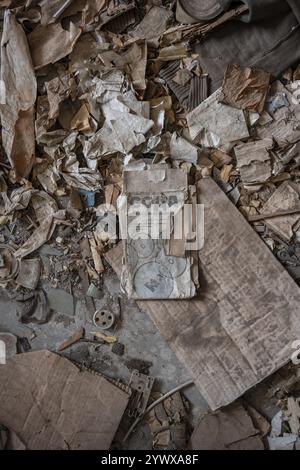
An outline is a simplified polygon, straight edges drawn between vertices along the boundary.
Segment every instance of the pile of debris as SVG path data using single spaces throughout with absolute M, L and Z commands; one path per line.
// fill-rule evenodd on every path
M 300 7 L 293 1 L 270 0 L 264 9 L 259 1 L 245 0 L 238 5 L 230 1 L 96 0 L 6 0 L 1 7 L 0 119 L 1 123 L 0 184 L 0 295 L 17 304 L 16 322 L 31 326 L 31 336 L 18 339 L 9 350 L 13 368 L 0 373 L 8 394 L 8 387 L 17 387 L 35 396 L 52 386 L 51 366 L 62 376 L 69 369 L 67 382 L 61 380 L 59 394 L 64 390 L 66 403 L 72 383 L 83 382 L 74 404 L 91 392 L 89 373 L 80 377 L 77 367 L 52 352 L 27 352 L 36 333 L 35 325 L 47 324 L 55 314 L 73 327 L 56 349 L 59 353 L 82 341 L 111 347 L 119 358 L 125 352 L 115 333 L 122 325 L 119 298 L 104 296 L 104 278 L 112 267 L 121 279 L 122 292 L 146 312 L 186 368 L 212 411 L 230 404 L 289 361 L 292 342 L 300 338 L 299 314 L 300 252 L 300 68 L 300 51 L 294 45 L 299 39 Z M 76 423 L 83 421 L 80 413 L 74 417 L 74 429 L 66 415 L 57 434 L 36 437 L 41 425 L 37 411 L 51 398 L 46 391 L 38 405 L 28 400 L 36 426 L 11 416 L 14 400 L 0 407 L 0 423 L 16 433 L 15 447 L 46 448 L 109 448 L 127 404 L 132 417 L 140 418 L 147 414 L 155 448 L 184 448 L 188 440 L 187 409 L 179 392 L 151 409 L 147 408 L 155 379 L 134 370 L 126 386 L 100 376 L 93 379 L 95 387 L 100 387 L 110 404 L 92 417 L 85 409 L 85 436 L 77 435 Z M 148 226 L 140 226 L 140 237 L 121 237 L 132 220 L 137 200 L 145 206 L 156 204 L 159 209 L 174 206 L 178 215 L 187 204 L 195 215 L 197 204 L 203 204 L 205 217 L 191 223 L 190 230 L 179 241 L 174 235 L 175 217 L 170 227 L 164 218 L 162 225 L 170 231 L 168 241 L 148 236 Z M 238 439 L 226 427 L 222 438 L 202 444 L 208 448 L 263 448 L 262 438 L 269 433 L 268 425 L 251 410 L 239 406 L 231 415 L 236 432 L 235 420 L 246 423 Z M 299 442 L 299 402 L 288 396 L 285 412 L 274 418 L 269 445 L 271 449 Z M 28 387 L 25 372 L 36 367 L 50 370 L 46 385 L 41 377 Z M 199 449 L 199 436 L 219 415 L 209 415 L 194 433 L 189 446 Z M 97 428 L 102 414 L 119 403 L 113 420 L 104 420 L 109 429 Z M 85 318 L 76 317 L 76 302 L 85 302 Z M 289 436 L 276 424 L 279 420 L 289 421 Z M 241 48 L 240 34 L 254 38 Z M 55 408 L 46 416 L 51 424 L 57 417 Z M 196 244 L 190 241 L 190 231 L 199 234 Z M 268 28 L 270 18 L 277 27 Z M 95 394 L 93 403 L 103 399 Z

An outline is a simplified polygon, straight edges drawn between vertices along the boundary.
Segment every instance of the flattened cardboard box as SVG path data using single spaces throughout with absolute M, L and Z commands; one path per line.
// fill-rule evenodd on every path
M 198 299 L 175 301 L 139 301 L 138 306 L 149 315 L 178 357 L 190 372 L 201 393 L 213 410 L 231 403 L 249 389 L 270 375 L 289 361 L 292 353 L 291 343 L 300 337 L 300 291 L 296 284 L 244 218 L 212 179 L 208 178 L 199 181 L 199 195 L 201 203 L 205 203 L 205 239 L 204 248 L 199 252 L 201 293 Z M 118 273 L 121 247 L 119 246 L 107 255 L 108 260 Z
M 48 351 L 41 351 L 15 355 L 17 356 L 8 360 L 7 365 L 0 365 L 0 423 L 16 434 L 28 450 L 105 450 L 109 448 L 123 414 L 128 403 L 129 395 L 111 383 L 102 376 L 83 371 L 66 359 Z

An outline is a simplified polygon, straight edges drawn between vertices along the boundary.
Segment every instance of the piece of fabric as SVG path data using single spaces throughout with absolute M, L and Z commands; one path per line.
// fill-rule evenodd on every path
M 200 62 L 204 72 L 209 74 L 211 81 L 211 88 L 212 92 L 221 86 L 222 81 L 227 64 L 237 64 L 243 66 L 248 66 L 264 70 L 272 75 L 277 76 L 289 67 L 300 60 L 300 50 L 298 46 L 300 41 L 300 1 L 296 4 L 295 0 L 284 1 L 272 0 L 244 0 L 250 6 L 250 17 L 244 19 L 251 22 L 245 23 L 241 21 L 230 22 L 212 32 L 203 42 L 195 46 L 195 52 L 201 56 Z
M 239 20 L 246 22 L 252 22 L 262 20 L 270 16 L 278 15 L 287 13 L 290 9 L 287 1 L 283 0 L 242 0 L 240 1 L 249 7 L 249 13 L 246 13 L 240 16 Z M 219 0 L 219 3 L 224 11 L 228 10 L 230 7 L 234 7 L 233 3 L 235 3 L 234 0 Z

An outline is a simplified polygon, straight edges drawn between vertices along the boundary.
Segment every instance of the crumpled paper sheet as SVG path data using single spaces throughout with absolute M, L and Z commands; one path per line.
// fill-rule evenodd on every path
M 195 142 L 202 144 L 205 147 L 213 147 L 226 150 L 231 148 L 235 141 L 249 137 L 249 132 L 243 111 L 223 104 L 219 102 L 221 92 L 220 88 L 191 112 L 187 116 L 187 123 L 189 128 L 191 139 Z
M 285 210 L 292 210 L 300 207 L 300 185 L 295 182 L 287 181 L 281 184 L 264 205 L 261 214 L 270 214 Z M 294 234 L 294 230 L 298 226 L 298 230 L 299 228 L 300 214 L 280 216 L 272 218 L 266 219 L 265 223 L 269 228 L 280 236 L 284 240 L 289 243 Z
M 222 87 L 222 92 L 220 97 L 220 101 L 236 108 L 260 113 L 263 111 L 266 98 L 268 92 L 270 79 L 271 75 L 266 72 L 248 67 L 243 67 L 231 64 L 227 66 Z
M 126 155 L 139 145 L 146 141 L 145 134 L 153 127 L 154 123 L 152 120 L 146 117 L 149 113 L 149 107 L 142 104 L 129 92 L 121 93 L 121 82 L 117 81 L 114 92 L 110 89 L 108 92 L 111 99 L 107 101 L 103 98 L 106 96 L 106 85 L 104 81 L 102 88 L 99 87 L 97 93 L 100 99 L 104 101 L 101 108 L 104 116 L 106 119 L 102 128 L 88 140 L 84 144 L 84 154 L 86 158 L 94 159 L 119 152 Z
M 2 127 L 2 135 L 3 145 L 8 158 L 14 170 L 18 180 L 29 175 L 35 160 L 35 140 L 34 119 L 35 111 L 34 107 L 36 99 L 37 90 L 37 86 L 26 36 L 21 26 L 20 26 L 11 12 L 7 10 L 4 15 L 3 32 L 1 43 L 1 70 L 0 74 L 1 82 L 1 90 L 0 94 L 1 98 L 0 111 Z
M 76 83 L 74 79 L 71 74 L 65 73 L 66 74 L 61 74 L 53 79 L 45 83 L 45 87 L 47 92 L 47 96 L 49 104 L 49 113 L 48 118 L 49 120 L 56 119 L 59 114 L 59 109 L 60 103 L 67 99 L 70 95 L 72 93 L 72 89 L 76 88 Z
M 59 210 L 57 205 L 53 198 L 43 191 L 40 191 L 32 195 L 31 202 L 35 212 L 39 225 L 33 232 L 26 242 L 14 253 L 17 258 L 22 258 L 30 254 L 39 248 L 50 239 L 57 224 L 61 221 L 65 219 L 65 210 Z
M 143 40 L 138 40 L 123 52 L 117 52 L 112 50 L 106 51 L 100 54 L 101 60 L 106 66 L 112 66 L 113 63 L 117 69 L 127 73 L 131 77 L 133 86 L 136 91 L 142 91 L 146 89 L 146 81 L 145 76 L 147 64 L 147 43 Z
M 5 215 L 13 214 L 16 210 L 22 210 L 27 208 L 30 202 L 32 195 L 32 193 L 36 191 L 30 185 L 26 185 L 17 188 L 13 190 L 9 196 L 3 193 L 2 196 L 5 200 Z
M 181 160 L 193 163 L 195 166 L 198 161 L 199 152 L 199 148 L 182 137 L 177 135 L 175 131 L 172 135 L 170 143 L 170 154 L 172 159 L 177 160 Z
M 271 423 L 272 429 L 270 434 L 268 437 L 269 450 L 293 450 L 298 439 L 299 441 L 298 433 L 282 433 L 283 422 L 286 421 L 284 414 L 281 409 L 273 418 Z
M 81 189 L 88 191 L 94 191 L 98 190 L 102 187 L 101 182 L 102 179 L 99 171 L 91 168 L 83 168 L 79 166 L 79 162 L 76 155 L 76 146 L 78 142 L 78 132 L 72 132 L 60 145 L 51 147 L 45 147 L 44 149 L 54 160 L 53 172 L 60 175 L 64 178 L 68 185 L 74 188 Z

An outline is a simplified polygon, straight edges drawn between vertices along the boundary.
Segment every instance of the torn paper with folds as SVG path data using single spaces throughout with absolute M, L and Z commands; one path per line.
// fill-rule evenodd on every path
M 267 201 L 263 207 L 261 214 L 273 214 L 279 211 L 285 211 L 299 209 L 299 214 L 293 214 L 269 218 L 265 219 L 265 224 L 273 231 L 279 235 L 282 239 L 288 243 L 294 235 L 300 228 L 300 185 L 295 182 L 286 181 L 281 184 Z
M 249 137 L 249 133 L 245 117 L 243 111 L 223 104 L 219 102 L 221 92 L 221 88 L 212 95 L 200 104 L 200 105 L 187 115 L 187 122 L 192 140 L 206 147 L 212 147 L 221 149 L 225 151 L 232 147 L 234 142 Z
M 9 196 L 2 192 L 2 196 L 5 201 L 5 213 L 6 215 L 14 213 L 14 211 L 26 209 L 30 202 L 33 192 L 39 192 L 33 189 L 30 185 L 26 186 L 22 186 L 17 188 L 13 190 Z
M 87 25 L 91 23 L 96 15 L 100 12 L 107 2 L 104 0 L 78 0 L 74 1 L 62 0 L 51 0 L 51 2 L 48 0 L 43 0 L 38 2 L 41 8 L 41 24 L 46 25 L 62 19 L 66 17 L 70 17 L 81 13 L 82 18 L 81 21 L 82 25 Z
M 65 219 L 65 210 L 59 210 L 55 201 L 46 193 L 42 191 L 38 191 L 31 196 L 31 203 L 35 212 L 36 218 L 39 224 L 39 225 L 33 232 L 29 238 L 15 253 L 16 257 L 22 258 L 33 252 L 39 248 L 50 239 L 53 234 L 56 224 Z
M 281 82 L 277 81 L 272 84 L 266 100 L 265 109 L 271 118 L 266 121 L 268 122 L 261 124 L 259 120 L 256 129 L 257 136 L 262 139 L 267 138 L 273 138 L 280 147 L 285 147 L 300 140 L 300 106 L 295 96 L 287 90 Z
M 119 152 L 126 155 L 138 146 L 146 141 L 145 134 L 153 127 L 154 123 L 149 117 L 149 103 L 138 101 L 131 91 L 122 94 L 119 87 L 113 91 L 114 97 L 108 101 L 103 101 L 101 107 L 102 113 L 106 119 L 103 126 L 98 132 L 85 142 L 83 151 L 86 158 L 94 159 Z M 105 88 L 105 92 L 109 92 L 111 97 L 112 89 Z M 102 99 L 105 96 L 101 93 Z
M 199 148 L 195 145 L 189 142 L 184 138 L 177 135 L 175 131 L 172 135 L 170 143 L 170 155 L 173 160 L 181 160 L 193 163 L 195 166 L 198 161 L 199 152 Z
M 96 169 L 81 167 L 77 158 L 76 153 L 77 147 L 80 143 L 77 132 L 72 132 L 62 141 L 60 145 L 55 146 L 44 147 L 45 152 L 54 160 L 53 172 L 57 177 L 62 176 L 69 186 L 79 189 L 82 189 L 88 191 L 95 191 L 101 189 L 101 180 L 102 180 L 100 172 Z M 42 174 L 42 181 L 46 180 L 45 179 Z
M 124 248 L 124 267 L 121 284 L 123 289 L 130 298 L 141 299 L 180 299 L 193 297 L 196 292 L 196 286 L 192 277 L 194 260 L 192 256 L 186 256 L 187 243 L 186 239 L 187 233 L 182 233 L 183 219 L 178 218 L 183 216 L 183 206 L 187 201 L 188 185 L 186 172 L 182 170 L 171 169 L 158 165 L 147 170 L 137 171 L 123 171 L 123 192 L 118 201 L 118 208 Z M 176 216 L 181 227 L 178 239 L 172 240 L 172 235 L 175 231 Z M 173 256 L 172 248 L 176 245 L 177 252 L 179 243 L 179 256 Z M 133 230 L 137 226 L 137 233 Z
M 41 68 L 49 64 L 54 63 L 70 54 L 74 47 L 76 42 L 81 34 L 81 29 L 77 27 L 70 21 L 69 30 L 64 29 L 60 23 L 56 23 L 45 26 L 39 25 L 28 35 L 28 41 L 33 62 L 35 69 Z
M 142 92 L 146 89 L 146 81 L 145 77 L 147 62 L 147 44 L 144 40 L 139 40 L 123 52 L 117 52 L 113 50 L 106 51 L 100 54 L 101 60 L 106 67 L 114 67 L 130 76 L 134 90 Z
M 82 371 L 70 361 L 49 351 L 37 351 L 17 355 L 0 368 L 0 422 L 8 428 L 14 430 L 25 445 L 27 450 L 102 450 L 109 449 L 129 399 L 129 394 L 100 375 L 93 374 L 87 371 Z
M 35 111 L 34 107 L 36 99 L 37 87 L 30 54 L 25 33 L 10 11 L 6 11 L 4 15 L 3 31 L 1 43 L 1 66 L 0 109 L 2 129 L 2 135 L 3 145 L 8 158 L 15 172 L 17 179 L 28 176 L 32 168 L 35 158 L 35 142 L 34 119 Z
M 119 96 L 123 91 L 127 91 L 127 86 L 124 75 L 121 71 L 117 70 L 113 70 L 102 75 L 101 78 L 95 77 L 92 79 L 90 89 L 91 87 L 91 92 L 92 98 L 97 100 L 98 103 L 105 103 Z
M 47 96 L 49 104 L 49 113 L 48 120 L 56 119 L 59 114 L 59 109 L 60 103 L 67 99 L 70 95 L 72 91 L 76 86 L 76 83 L 74 79 L 71 74 L 65 73 L 60 75 L 45 83 L 45 87 L 47 92 Z
M 84 150 L 86 157 L 93 158 L 109 155 L 119 152 L 124 154 L 128 153 L 137 146 L 141 144 L 146 140 L 144 135 L 150 130 L 153 125 L 153 121 L 128 113 L 120 113 L 118 119 L 112 120 L 107 120 L 102 128 L 88 141 L 86 143 Z
M 240 172 L 243 183 L 246 188 L 253 186 L 255 190 L 260 187 L 260 185 L 270 179 L 272 173 L 271 162 L 271 157 L 269 152 L 272 148 L 274 144 L 272 139 L 263 139 L 263 140 L 245 143 L 235 147 L 234 149 L 237 162 L 237 168 Z

